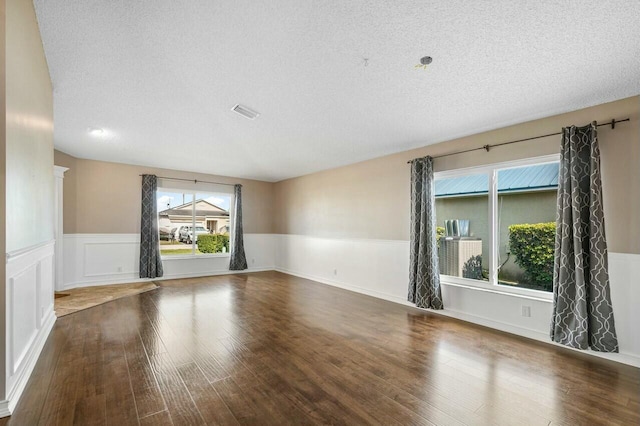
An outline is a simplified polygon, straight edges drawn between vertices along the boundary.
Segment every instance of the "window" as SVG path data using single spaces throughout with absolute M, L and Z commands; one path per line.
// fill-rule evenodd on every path
M 157 192 L 158 222 L 160 241 L 161 256 L 190 256 L 208 254 L 222 254 L 229 253 L 230 219 L 231 194 L 225 193 L 211 193 L 184 191 L 177 191 L 173 189 L 159 188 Z
M 444 282 L 472 285 L 525 294 L 531 290 L 551 292 L 552 286 L 557 187 L 559 166 L 558 155 L 460 170 L 435 173 L 437 238 L 440 273 Z

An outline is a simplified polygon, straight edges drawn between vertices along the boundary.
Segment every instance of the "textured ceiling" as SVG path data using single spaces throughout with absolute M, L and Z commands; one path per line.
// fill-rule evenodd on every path
M 78 157 L 276 181 L 504 126 L 640 94 L 640 8 L 637 0 L 625 1 L 397 1 L 370 0 L 330 1 L 283 0 L 267 2 L 240 0 L 140 1 L 34 0 L 54 88 L 55 148 Z M 262 113 L 252 122 L 230 111 L 237 102 Z M 413 68 L 425 54 L 435 58 L 426 70 Z M 94 127 L 105 129 L 103 138 L 92 137 L 87 130 Z

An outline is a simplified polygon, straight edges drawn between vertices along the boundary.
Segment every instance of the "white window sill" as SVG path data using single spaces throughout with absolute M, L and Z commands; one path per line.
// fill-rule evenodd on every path
M 494 285 L 479 281 L 450 276 L 440 275 L 440 283 L 443 285 L 458 287 L 473 290 L 499 294 L 501 295 L 526 299 L 539 301 L 548 303 L 552 303 L 554 293 L 530 289 L 512 288 L 499 285 Z
M 174 260 L 197 259 L 223 258 L 230 257 L 230 253 L 217 253 L 213 254 L 196 254 L 168 256 L 161 256 L 162 261 Z

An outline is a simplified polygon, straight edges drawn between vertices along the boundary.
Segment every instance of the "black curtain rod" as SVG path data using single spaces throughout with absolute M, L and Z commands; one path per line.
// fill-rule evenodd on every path
M 432 158 L 439 158 L 470 152 L 481 150 L 484 150 L 488 152 L 490 148 L 522 142 L 527 141 L 558 135 L 562 135 L 562 132 L 557 132 L 548 134 L 537 136 L 506 142 L 495 144 L 488 144 L 481 147 L 473 148 L 465 150 L 448 153 L 435 156 L 432 156 Z M 612 129 L 615 129 L 616 122 L 617 123 L 630 121 L 630 118 L 624 118 L 626 119 L 616 120 L 614 119 L 607 123 L 597 124 L 597 127 L 604 126 L 611 126 Z M 410 164 L 415 160 L 411 160 L 406 163 Z
M 193 179 L 175 178 L 160 176 L 156 176 L 157 178 L 171 180 L 181 181 L 192 182 L 196 184 L 198 183 L 202 183 L 215 184 L 220 185 L 235 186 L 235 184 L 224 183 L 218 182 L 206 181 Z M 141 173 L 139 176 L 143 176 Z

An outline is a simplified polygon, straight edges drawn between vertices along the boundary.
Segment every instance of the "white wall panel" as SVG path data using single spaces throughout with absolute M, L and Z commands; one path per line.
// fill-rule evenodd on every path
M 135 274 L 138 270 L 138 264 L 139 242 L 135 241 L 126 242 L 110 241 L 100 241 L 96 242 L 85 242 L 84 247 L 83 276 L 92 277 L 116 274 Z
M 621 353 L 629 353 L 640 357 L 640 255 L 617 253 L 609 253 L 609 268 L 611 287 L 611 296 L 614 309 L 614 315 Z
M 6 374 L 8 410 L 13 410 L 26 384 L 49 333 L 55 321 L 53 309 L 54 257 L 54 241 L 12 252 L 7 255 L 6 281 L 7 319 L 7 340 L 6 351 L 7 365 Z
M 8 360 L 9 374 L 13 374 L 28 350 L 38 330 L 37 325 L 37 308 L 36 304 L 37 292 L 39 286 L 38 281 L 38 277 L 37 264 L 32 264 L 26 269 L 12 276 L 8 281 L 8 286 L 7 290 L 9 294 L 8 302 L 11 306 L 9 334 L 9 347 Z
M 78 287 L 141 281 L 139 277 L 139 234 L 64 234 L 64 287 L 68 289 Z M 229 273 L 229 255 L 187 258 L 182 256 L 173 258 L 167 256 L 163 261 L 164 274 L 163 279 L 190 277 Z M 249 271 L 269 270 L 274 268 L 274 245 L 275 237 L 271 234 L 244 234 L 244 241 Z

